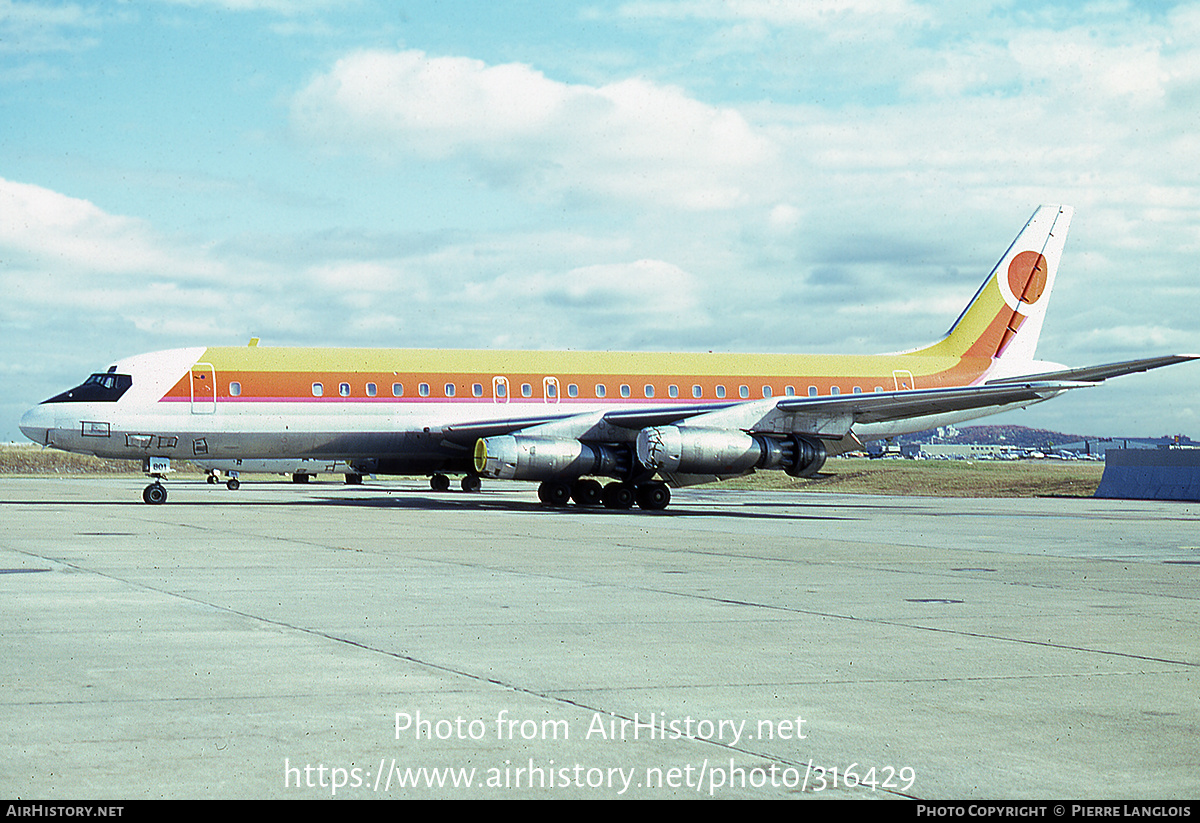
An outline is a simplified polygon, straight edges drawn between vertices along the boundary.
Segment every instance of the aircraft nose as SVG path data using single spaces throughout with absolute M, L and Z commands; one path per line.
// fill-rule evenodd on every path
M 26 437 L 40 445 L 46 445 L 48 433 L 53 424 L 52 416 L 44 406 L 39 405 L 26 412 L 20 420 L 19 427 Z

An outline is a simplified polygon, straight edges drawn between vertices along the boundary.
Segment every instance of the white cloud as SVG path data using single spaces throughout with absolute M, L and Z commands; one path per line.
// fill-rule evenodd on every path
M 619 9 L 619 15 L 630 18 L 671 19 L 697 19 L 727 21 L 757 21 L 780 26 L 845 24 L 848 20 L 856 18 L 873 21 L 877 26 L 900 20 L 913 24 L 927 20 L 930 14 L 919 4 L 905 0 L 789 0 L 685 0 L 681 2 L 661 2 L 646 0 L 622 4 Z
M 0 260 L 0 287 L 8 299 L 0 309 L 0 324 L 12 329 L 41 329 L 41 335 L 78 339 L 85 333 L 105 340 L 102 358 L 126 355 L 142 349 L 237 342 L 256 334 L 271 344 L 340 344 L 426 347 L 503 345 L 530 348 L 636 348 L 709 323 L 701 282 L 676 264 L 648 258 L 619 262 L 627 252 L 622 241 L 556 232 L 434 240 L 399 255 L 378 239 L 362 244 L 363 254 L 342 235 L 310 238 L 301 259 L 277 254 L 282 241 L 198 248 L 189 242 L 156 235 L 143 221 L 107 212 L 91 202 L 32 185 L 0 180 Z M 579 265 L 581 259 L 614 261 Z
M 730 208 L 749 201 L 775 158 L 773 144 L 733 109 L 715 107 L 692 99 L 679 89 L 632 78 L 598 87 L 558 82 L 523 64 L 490 65 L 463 57 L 431 57 L 419 51 L 388 52 L 366 51 L 346 56 L 296 95 L 292 117 L 300 130 L 331 148 L 361 147 L 401 164 L 412 153 L 427 159 L 451 159 L 462 162 L 491 183 L 528 187 L 545 195 L 603 196 L 662 203 L 695 210 Z
M 704 325 L 710 321 L 700 298 L 701 284 L 690 274 L 678 266 L 663 261 L 644 259 L 628 263 L 590 265 L 573 269 L 547 291 L 547 299 L 554 303 L 561 303 L 575 311 L 593 312 L 622 318 L 622 322 L 635 324 L 644 329 L 684 328 Z
M 238 12 L 268 11 L 286 15 L 301 15 L 355 4 L 358 0 L 157 0 L 163 4 L 200 8 L 209 7 Z
M 771 209 L 768 219 L 768 227 L 771 232 L 777 234 L 790 234 L 798 228 L 802 219 L 802 213 L 799 208 L 789 203 L 780 203 Z
M 106 273 L 152 272 L 168 268 L 178 271 L 181 261 L 167 253 L 154 238 L 149 227 L 140 220 L 107 214 L 90 202 L 66 196 L 38 186 L 0 179 L 0 244 L 9 254 L 38 261 L 49 269 Z M 193 273 L 206 268 L 196 260 L 183 267 Z
M 40 329 L 39 336 L 74 341 L 91 340 L 75 357 L 95 356 L 96 347 L 118 347 L 102 356 L 117 356 L 132 353 L 116 344 L 135 331 L 148 332 L 176 342 L 198 330 L 218 330 L 234 304 L 258 305 L 270 279 L 256 276 L 264 269 L 260 263 L 232 274 L 227 262 L 212 258 L 206 250 L 157 235 L 143 220 L 108 213 L 89 201 L 67 196 L 39 186 L 0 179 L 0 260 L 0 287 L 6 298 L 0 305 L 0 325 L 15 329 Z M 8 345 L 26 345 L 25 341 L 8 340 Z
M 1144 37 L 1106 44 L 1091 31 L 1072 29 L 1067 31 L 1035 30 L 1018 33 L 1010 42 L 1010 51 L 1023 78 L 1028 82 L 1043 81 L 1085 96 L 1089 102 L 1108 101 L 1127 105 L 1146 106 L 1162 102 L 1170 76 L 1159 40 Z
M 1091 349 L 1132 352 L 1170 352 L 1183 351 L 1193 336 L 1181 330 L 1157 325 L 1150 324 L 1141 326 L 1117 326 L 1094 330 L 1083 337 L 1082 343 Z
M 63 192 L 0 180 L 0 323 L 10 330 L 4 361 L 49 357 L 76 376 L 82 360 L 192 343 L 240 343 L 253 333 L 269 344 L 884 352 L 919 345 L 944 332 L 1025 219 L 1043 201 L 1078 206 L 1040 354 L 1076 365 L 1197 348 L 1192 258 L 1200 248 L 1200 130 L 1200 6 L 1186 3 L 1160 15 L 1119 4 L 1075 8 L 895 1 L 634 3 L 592 14 L 577 43 L 539 39 L 515 12 L 496 33 L 461 19 L 455 49 L 486 41 L 489 61 L 410 50 L 354 51 L 332 61 L 287 100 L 293 131 L 332 156 L 315 165 L 279 138 L 278 109 L 267 103 L 232 118 L 230 76 L 202 74 L 214 97 L 186 102 L 211 128 L 211 154 L 163 140 L 152 157 L 91 140 L 71 144 L 86 116 L 101 134 L 159 133 L 165 109 L 112 106 L 95 98 L 95 80 L 120 67 L 125 40 L 50 67 L 78 95 L 47 106 L 33 88 L 52 147 L 14 143 L 9 176 L 35 180 L 48 168 Z M 67 4 L 37 21 L 38 6 L 0 1 L 0 31 L 13 31 L 12 8 L 28 16 L 26 48 L 61 34 L 105 32 L 112 17 Z M 294 41 L 265 38 L 262 53 L 232 60 L 229 75 L 296 89 Z M 194 0 L 196 21 L 216 20 L 213 7 L 303 11 L 300 0 Z M 68 195 L 119 184 L 131 217 Z M 259 137 L 255 162 L 239 157 L 229 124 Z M 445 43 L 437 35 L 413 16 L 404 33 L 409 43 Z M 1195 399 L 1187 365 L 1163 373 Z M 208 244 L 164 233 L 167 226 L 205 234 Z M 146 102 L 171 97 L 145 77 Z M 1098 417 L 1117 412 L 1098 394 L 1090 407 Z M 196 180 L 238 181 L 237 187 L 195 185 Z M 124 23 L 143 26 L 152 16 L 129 13 Z M 238 26 L 270 16 L 233 14 Z M 288 28 L 321 23 L 296 15 Z
M 56 6 L 7 0 L 0 0 L 0 53 L 28 53 L 70 51 L 83 47 L 95 46 L 96 40 L 91 36 L 82 36 L 77 33 L 81 30 L 92 30 L 99 27 L 100 13 L 93 9 L 85 9 L 77 4 L 65 4 Z

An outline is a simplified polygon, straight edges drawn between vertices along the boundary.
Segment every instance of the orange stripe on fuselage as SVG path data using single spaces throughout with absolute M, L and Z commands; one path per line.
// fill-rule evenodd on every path
M 897 373 L 912 374 L 917 389 L 971 384 L 990 366 L 990 357 L 979 357 L 973 349 L 958 358 L 943 357 L 934 346 L 918 354 L 854 356 L 524 352 L 314 349 L 209 349 L 200 361 L 214 366 L 219 400 L 240 403 L 263 402 L 386 402 L 427 400 L 494 401 L 495 377 L 506 379 L 509 401 L 546 400 L 545 378 L 555 379 L 559 401 L 598 400 L 597 385 L 605 387 L 605 401 L 642 400 L 692 402 L 700 400 L 753 400 L 768 396 L 808 395 L 812 386 L 818 395 L 827 396 L 836 388 L 840 394 L 897 389 Z M 162 399 L 170 401 L 191 401 L 190 374 L 185 374 Z M 396 367 L 381 370 L 379 360 L 392 353 Z M 430 369 L 413 368 L 422 358 L 435 361 Z M 306 358 L 314 363 L 313 369 L 297 368 Z M 375 384 L 375 395 L 368 395 L 366 384 Z M 316 397 L 313 386 L 321 383 L 322 394 Z M 240 390 L 236 397 L 229 388 L 236 382 Z M 393 383 L 403 387 L 398 396 L 393 393 Z M 422 383 L 428 386 L 427 395 L 418 390 Z M 693 392 L 694 385 L 702 388 L 699 398 Z M 628 396 L 621 395 L 622 386 L 629 386 Z M 349 393 L 342 395 L 341 384 L 347 384 Z M 453 396 L 446 392 L 447 384 L 454 386 Z

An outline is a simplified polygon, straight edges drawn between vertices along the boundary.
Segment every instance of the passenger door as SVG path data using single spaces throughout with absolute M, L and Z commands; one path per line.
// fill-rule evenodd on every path
M 214 367 L 207 363 L 196 363 L 191 368 L 191 413 L 196 414 L 213 414 L 216 410 L 217 387 Z

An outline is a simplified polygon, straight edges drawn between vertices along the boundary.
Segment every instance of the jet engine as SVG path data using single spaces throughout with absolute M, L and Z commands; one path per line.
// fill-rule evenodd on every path
M 589 476 L 623 476 L 629 463 L 616 448 L 604 445 L 584 443 L 574 439 L 550 438 L 522 435 L 506 435 L 477 440 L 474 454 L 475 470 L 480 476 L 499 479 L 540 480 Z
M 821 440 L 798 435 L 779 437 L 725 430 L 670 426 L 643 429 L 637 436 L 636 451 L 638 460 L 648 468 L 666 473 L 736 475 L 759 469 L 781 469 L 793 477 L 810 477 L 820 470 L 826 460 L 826 450 Z

